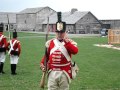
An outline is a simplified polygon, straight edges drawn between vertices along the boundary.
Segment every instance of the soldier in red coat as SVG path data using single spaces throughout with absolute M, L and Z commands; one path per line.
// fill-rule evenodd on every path
M 49 71 L 48 78 L 48 90 L 69 90 L 69 82 L 70 84 L 72 77 L 73 79 L 72 74 L 72 68 L 71 70 L 72 65 L 71 60 L 72 54 L 76 54 L 78 53 L 78 49 L 77 44 L 76 42 L 72 40 L 67 37 L 66 36 L 66 30 L 65 26 L 66 26 L 65 22 L 63 22 L 59 20 L 56 24 L 56 38 L 51 39 L 46 42 L 47 52 L 47 59 L 48 73 Z M 45 66 L 44 61 L 46 57 L 44 56 L 41 61 L 40 64 L 40 66 L 43 72 L 44 72 L 46 67 Z
M 8 42 L 8 48 L 10 45 L 10 48 L 8 52 L 8 53 L 10 56 L 11 72 L 12 75 L 16 75 L 17 74 L 16 71 L 16 67 L 18 63 L 19 58 L 21 51 L 21 47 L 20 42 L 21 41 L 17 40 L 17 34 L 16 29 L 14 33 L 13 31 L 13 39 Z
M 6 57 L 7 43 L 6 35 L 5 37 L 3 34 L 3 32 L 4 26 L 2 22 L 0 25 L 0 74 L 4 74 L 5 72 L 3 70 L 4 64 Z

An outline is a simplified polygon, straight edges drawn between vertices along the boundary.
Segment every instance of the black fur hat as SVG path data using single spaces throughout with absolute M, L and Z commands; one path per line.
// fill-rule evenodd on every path
M 56 32 L 65 32 L 66 30 L 66 23 L 62 21 L 61 16 L 61 12 L 57 12 L 58 20 L 56 23 Z
M 14 29 L 15 31 L 13 33 L 13 38 L 17 38 L 17 34 L 16 29 Z

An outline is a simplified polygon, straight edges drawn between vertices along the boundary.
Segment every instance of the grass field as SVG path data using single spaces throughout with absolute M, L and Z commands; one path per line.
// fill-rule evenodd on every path
M 107 39 L 105 36 L 104 38 L 98 37 L 94 37 L 90 38 L 73 38 L 78 44 L 79 49 L 79 53 L 75 56 L 73 56 L 73 60 L 76 61 L 80 69 L 76 79 L 72 81 L 72 82 L 70 85 L 70 90 L 120 90 L 120 51 L 106 48 L 96 47 L 92 45 L 94 44 L 107 43 Z M 31 38 L 19 38 L 19 39 L 21 42 L 22 48 L 22 52 L 20 57 L 19 62 L 17 66 L 17 73 L 19 73 L 15 76 L 12 76 L 10 70 L 9 56 L 7 55 L 5 64 L 4 69 L 4 71 L 7 73 L 3 75 L 0 75 L 0 90 L 43 90 L 39 88 L 39 83 L 42 73 L 39 67 L 39 63 L 41 59 L 44 54 L 44 50 L 45 38 L 41 37 L 42 38 L 38 37 L 34 38 L 30 37 Z M 42 34 L 36 34 L 18 33 L 18 34 L 20 37 L 25 36 L 37 36 Z M 4 34 L 8 35 L 7 33 Z

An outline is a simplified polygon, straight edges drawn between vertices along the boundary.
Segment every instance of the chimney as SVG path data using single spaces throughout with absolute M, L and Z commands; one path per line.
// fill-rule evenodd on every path
M 72 14 L 77 11 L 78 11 L 77 8 L 72 8 L 71 10 L 71 14 Z

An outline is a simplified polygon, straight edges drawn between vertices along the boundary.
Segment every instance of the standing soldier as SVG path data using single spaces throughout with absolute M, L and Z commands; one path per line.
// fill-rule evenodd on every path
M 72 65 L 71 60 L 70 61 L 72 54 L 77 54 L 78 52 L 78 50 L 77 43 L 67 37 L 66 32 L 66 26 L 65 22 L 62 22 L 61 19 L 61 12 L 58 12 L 58 22 L 56 24 L 56 38 L 51 39 L 46 42 L 47 51 L 47 55 L 45 55 L 42 59 L 40 63 L 40 67 L 44 73 L 48 65 L 48 73 L 49 71 L 48 78 L 48 90 L 69 90 L 69 82 L 70 84 L 72 77 L 73 79 L 72 74 L 72 68 L 71 70 Z M 45 60 L 47 60 L 47 66 L 44 62 L 46 62 Z M 48 59 L 45 59 L 46 58 Z
M 6 36 L 3 35 L 3 32 L 4 26 L 2 22 L 0 25 L 0 74 L 4 74 L 5 72 L 3 70 L 4 64 L 6 57 L 6 53 L 7 45 L 7 41 Z
M 13 39 L 8 42 L 8 46 L 10 46 L 10 48 L 8 52 L 8 53 L 10 56 L 11 72 L 12 75 L 16 75 L 17 74 L 16 71 L 16 66 L 18 62 L 19 57 L 21 50 L 20 40 L 19 42 L 17 39 L 17 34 L 16 29 L 14 33 L 13 31 Z

